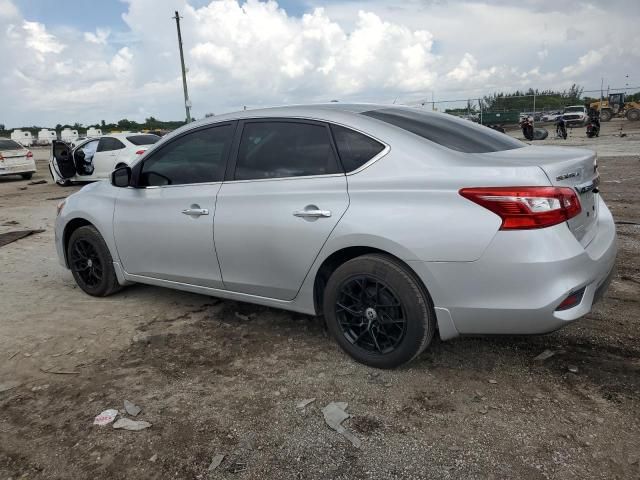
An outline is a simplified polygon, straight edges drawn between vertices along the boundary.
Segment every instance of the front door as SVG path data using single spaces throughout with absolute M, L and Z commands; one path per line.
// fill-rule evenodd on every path
M 144 159 L 142 165 L 134 167 L 136 187 L 122 189 L 117 198 L 114 215 L 114 232 L 118 254 L 123 268 L 128 274 L 214 288 L 222 288 L 221 274 L 214 246 L 213 233 L 214 217 L 216 213 L 216 197 L 221 185 L 233 136 L 234 124 L 229 123 L 193 130 L 170 141 Z
M 240 123 L 241 134 L 235 162 L 231 164 L 229 180 L 222 185 L 218 197 L 215 225 L 215 242 L 225 286 L 228 290 L 291 301 L 295 297 L 318 253 L 348 206 L 347 181 L 337 159 L 331 140 L 328 126 L 318 122 L 271 120 L 252 120 Z

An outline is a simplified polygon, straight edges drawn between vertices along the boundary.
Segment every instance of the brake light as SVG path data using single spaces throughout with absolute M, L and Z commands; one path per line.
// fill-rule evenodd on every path
M 33 157 L 33 153 L 30 151 L 28 151 L 26 155 L 27 158 L 31 158 Z
M 574 189 L 567 187 L 483 187 L 479 188 L 464 188 L 459 191 L 460 195 L 484 207 L 500 216 L 502 220 L 501 230 L 533 229 L 549 227 L 566 221 L 578 215 L 581 211 L 580 201 Z
M 137 155 L 143 155 L 141 154 L 145 153 L 146 150 L 139 150 L 134 153 Z

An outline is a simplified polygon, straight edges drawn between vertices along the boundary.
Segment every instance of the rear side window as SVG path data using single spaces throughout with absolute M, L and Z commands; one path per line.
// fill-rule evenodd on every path
M 365 135 L 350 129 L 336 125 L 331 125 L 331 129 L 335 140 L 339 155 L 346 172 L 350 172 L 359 168 L 370 160 L 384 150 L 385 146 L 379 142 Z
M 5 150 L 14 150 L 23 149 L 23 147 L 18 143 L 12 140 L 6 139 L 0 139 L 0 151 Z
M 137 146 L 144 145 L 148 145 L 155 144 L 160 138 L 159 136 L 152 134 L 143 134 L 141 135 L 134 135 L 126 137 L 128 141 Z
M 270 178 L 306 176 L 342 173 L 332 149 L 328 128 L 326 126 L 306 123 L 267 121 L 269 122 L 249 122 L 245 124 L 239 148 L 235 176 L 235 180 L 265 179 Z
M 232 125 L 229 124 L 198 130 L 182 136 L 172 141 L 150 156 L 143 164 L 140 179 L 140 186 L 161 186 L 213 182 L 222 181 L 226 165 L 227 153 L 231 144 L 233 133 Z
M 508 150 L 525 147 L 523 143 L 507 135 L 486 127 L 475 124 L 467 120 L 459 119 L 449 115 L 441 114 L 433 114 L 412 109 L 388 108 L 363 112 L 362 114 L 385 122 L 410 132 L 452 150 L 468 153 L 484 153 Z
M 115 138 L 111 137 L 102 137 L 99 141 L 97 149 L 97 152 L 103 152 L 117 150 L 125 148 L 125 145 L 119 140 Z

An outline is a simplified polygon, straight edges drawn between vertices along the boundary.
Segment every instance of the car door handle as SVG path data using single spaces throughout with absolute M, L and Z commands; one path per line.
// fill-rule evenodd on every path
M 209 211 L 208 209 L 200 208 L 189 208 L 187 209 L 182 210 L 183 214 L 195 217 L 198 217 L 202 215 L 209 215 Z
M 308 218 L 322 218 L 331 217 L 331 211 L 315 209 L 316 210 L 302 210 L 296 211 L 292 214 L 297 217 Z

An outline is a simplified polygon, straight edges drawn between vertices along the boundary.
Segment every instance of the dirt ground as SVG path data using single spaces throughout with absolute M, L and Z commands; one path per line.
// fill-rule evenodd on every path
M 618 222 L 618 269 L 607 295 L 589 316 L 561 331 L 546 336 L 465 338 L 447 342 L 435 341 L 427 352 L 407 367 L 392 371 L 379 371 L 354 363 L 328 338 L 319 320 L 301 315 L 148 286 L 133 286 L 108 299 L 93 299 L 76 288 L 70 273 L 58 265 L 53 242 L 55 203 L 78 188 L 53 186 L 46 167 L 47 150 L 37 150 L 38 173 L 33 180 L 46 179 L 48 184 L 32 185 L 18 178 L 0 178 L 0 233 L 27 228 L 46 230 L 0 248 L 0 479 L 134 478 L 239 479 L 293 478 L 316 479 L 412 478 L 429 479 L 535 479 L 640 478 L 640 130 L 620 121 L 605 124 L 600 139 L 586 140 L 583 129 L 574 129 L 567 141 L 549 139 L 544 144 L 583 145 L 600 151 L 601 192 Z M 135 432 L 91 425 L 95 416 L 107 408 L 123 409 L 124 398 L 143 407 L 137 418 L 153 423 L 152 428 Z M 343 424 L 362 441 L 359 450 L 326 425 L 320 409 L 332 401 L 346 401 L 352 417 Z M 547 348 L 556 353 L 544 362 L 533 359 Z M 226 455 L 220 465 L 208 472 L 213 456 Z M 304 409 L 295 407 L 300 400 L 317 399 Z M 617 137 L 622 125 L 627 137 Z

